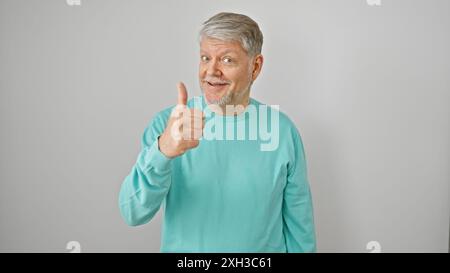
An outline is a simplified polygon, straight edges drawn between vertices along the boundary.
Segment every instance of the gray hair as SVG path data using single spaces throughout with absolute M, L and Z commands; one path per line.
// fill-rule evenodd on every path
M 199 34 L 199 41 L 205 37 L 217 39 L 225 41 L 238 41 L 250 57 L 254 56 L 261 53 L 263 41 L 263 36 L 257 23 L 249 17 L 245 15 L 225 12 L 221 12 L 208 19 L 203 24 Z

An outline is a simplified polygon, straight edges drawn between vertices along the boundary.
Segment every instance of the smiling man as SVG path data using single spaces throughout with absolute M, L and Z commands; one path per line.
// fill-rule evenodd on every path
M 263 36 L 257 23 L 247 16 L 233 13 L 219 13 L 204 23 L 199 35 L 200 49 L 199 80 L 203 95 L 189 99 L 184 84 L 178 83 L 178 103 L 157 113 L 144 131 L 141 151 L 131 171 L 123 182 L 119 196 L 119 205 L 122 216 L 128 225 L 134 226 L 144 224 L 150 221 L 162 205 L 164 209 L 164 219 L 161 246 L 161 252 L 315 252 L 316 246 L 312 202 L 307 173 L 305 154 L 300 134 L 291 120 L 284 114 L 250 97 L 250 89 L 262 69 L 263 59 L 261 54 Z M 280 138 L 271 149 L 261 149 L 265 130 L 270 127 Z M 217 132 L 223 132 L 228 137 L 224 138 Z
M 206 99 L 209 104 L 219 105 L 224 113 L 226 105 L 241 105 L 245 107 L 248 105 L 249 95 L 251 85 L 258 75 L 261 69 L 263 61 L 263 57 L 260 53 L 255 52 L 248 54 L 238 41 L 226 41 L 214 38 L 213 34 L 204 33 L 201 37 L 200 47 L 201 49 L 200 53 L 201 57 L 199 71 L 200 84 L 205 94 Z M 219 30 L 214 31 L 219 32 Z

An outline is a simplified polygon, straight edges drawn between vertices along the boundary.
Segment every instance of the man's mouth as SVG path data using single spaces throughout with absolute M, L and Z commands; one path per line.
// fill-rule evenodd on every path
M 229 84 L 225 82 L 214 82 L 206 81 L 206 82 L 209 86 L 216 87 L 221 87 Z
M 226 88 L 229 84 L 230 83 L 224 82 L 207 81 L 205 80 L 206 89 L 211 92 L 218 93 L 222 93 Z

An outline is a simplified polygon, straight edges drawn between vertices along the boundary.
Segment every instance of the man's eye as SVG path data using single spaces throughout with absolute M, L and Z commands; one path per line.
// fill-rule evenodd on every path
M 232 62 L 231 58 L 227 57 L 225 57 L 224 59 L 223 57 L 223 62 L 226 63 L 231 63 Z
M 205 62 L 208 61 L 208 57 L 206 56 L 201 56 L 201 61 Z

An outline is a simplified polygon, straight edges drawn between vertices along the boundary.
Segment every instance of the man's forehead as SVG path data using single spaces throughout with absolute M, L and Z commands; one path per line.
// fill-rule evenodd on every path
M 200 47 L 201 52 L 214 53 L 226 54 L 227 53 L 238 53 L 243 50 L 239 42 L 233 41 L 226 41 L 217 39 L 205 38 L 201 40 Z

